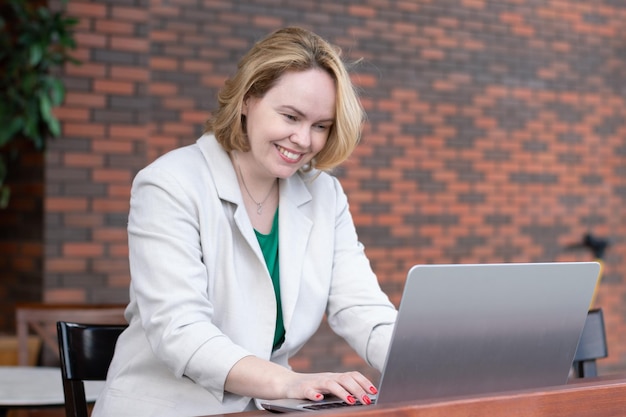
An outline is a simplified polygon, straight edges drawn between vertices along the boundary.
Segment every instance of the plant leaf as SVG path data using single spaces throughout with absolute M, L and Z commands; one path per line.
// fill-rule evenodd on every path
M 4 155 L 0 154 L 0 209 L 3 209 L 7 207 L 9 202 L 10 196 L 10 189 L 5 183 L 8 171 L 6 159 L 5 159 Z
M 35 43 L 30 46 L 29 52 L 29 64 L 32 66 L 36 66 L 41 62 L 43 55 L 43 49 L 41 45 L 36 43 Z
M 65 89 L 63 84 L 61 80 L 57 79 L 50 79 L 50 92 L 51 102 L 52 106 L 56 106 L 60 105 L 63 101 L 65 94 Z
M 14 117 L 9 119 L 7 123 L 3 124 L 3 128 L 0 131 L 0 148 L 6 144 L 11 141 L 16 134 L 23 129 L 23 118 L 19 117 Z
M 9 187 L 5 185 L 0 185 L 0 209 L 4 209 L 8 207 L 9 204 L 11 191 Z

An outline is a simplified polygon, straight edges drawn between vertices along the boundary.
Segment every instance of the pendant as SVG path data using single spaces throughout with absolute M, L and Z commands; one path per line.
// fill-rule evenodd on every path
M 262 203 L 257 203 L 257 210 L 256 210 L 258 215 L 261 215 L 262 213 Z

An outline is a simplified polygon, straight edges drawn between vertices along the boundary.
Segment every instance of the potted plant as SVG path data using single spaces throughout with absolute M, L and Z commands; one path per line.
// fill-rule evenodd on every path
M 38 150 L 44 151 L 47 138 L 57 137 L 60 133 L 59 120 L 53 115 L 53 109 L 64 101 L 65 91 L 61 79 L 54 73 L 54 69 L 62 66 L 67 62 L 80 63 L 70 56 L 69 52 L 76 47 L 73 30 L 78 21 L 73 18 L 65 16 L 63 11 L 54 12 L 49 9 L 46 1 L 20 0 L 4 0 L 0 5 L 0 208 L 5 208 L 9 203 L 10 190 L 6 183 L 10 160 L 16 156 L 21 146 L 33 146 Z

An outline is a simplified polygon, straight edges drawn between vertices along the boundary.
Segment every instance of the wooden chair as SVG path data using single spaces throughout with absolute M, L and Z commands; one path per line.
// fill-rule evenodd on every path
M 58 365 L 58 345 L 56 327 L 57 321 L 65 321 L 108 324 L 127 324 L 124 315 L 125 305 L 54 304 L 50 303 L 28 303 L 16 305 L 16 320 L 18 351 L 18 365 L 25 366 L 33 364 L 29 362 L 28 336 L 32 333 L 42 340 L 41 364 L 48 365 Z
M 105 380 L 118 337 L 127 326 L 123 325 L 81 324 L 62 321 L 57 323 L 58 343 L 60 355 L 65 405 L 66 417 L 88 417 L 88 409 L 83 380 Z
M 574 359 L 573 365 L 575 377 L 581 378 L 597 376 L 597 370 L 596 359 L 608 357 L 608 352 L 605 329 L 602 310 L 598 308 L 589 311 L 587 318 Z

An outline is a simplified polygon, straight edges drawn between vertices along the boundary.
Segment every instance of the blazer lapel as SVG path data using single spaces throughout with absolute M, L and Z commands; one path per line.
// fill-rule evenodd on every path
M 312 198 L 300 175 L 296 174 L 288 179 L 280 182 L 279 233 L 279 252 L 280 274 L 281 298 L 285 328 L 288 334 L 290 324 L 299 294 L 300 284 L 303 274 L 303 262 L 313 223 L 311 219 L 301 210 L 301 206 L 309 202 Z
M 303 262 L 313 224 L 312 220 L 302 211 L 302 206 L 311 201 L 312 197 L 305 184 L 303 179 L 298 173 L 289 178 L 280 181 L 279 232 L 279 253 L 281 296 L 284 324 L 288 332 L 299 294 L 300 284 L 303 274 Z M 242 201 L 235 171 L 228 155 L 215 139 L 213 135 L 205 135 L 197 141 L 205 157 L 215 183 L 215 188 L 220 198 L 231 203 L 236 207 L 233 216 L 234 223 L 241 234 L 257 256 L 259 262 L 265 266 L 264 259 Z
M 214 186 L 220 199 L 233 204 L 235 208 L 233 215 L 234 222 L 239 231 L 255 254 L 259 262 L 265 267 L 265 261 L 259 246 L 251 223 L 244 206 L 238 184 L 236 173 L 228 154 L 217 141 L 214 136 L 208 134 L 201 137 L 197 142 L 206 160 L 214 182 Z

